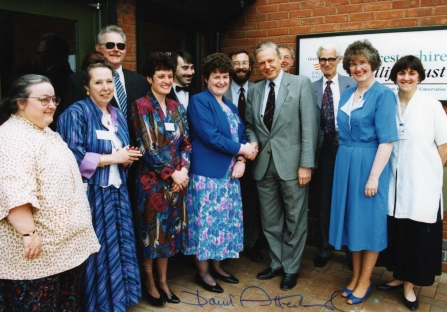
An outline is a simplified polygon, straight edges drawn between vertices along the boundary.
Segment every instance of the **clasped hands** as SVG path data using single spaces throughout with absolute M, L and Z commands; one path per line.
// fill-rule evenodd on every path
M 175 193 L 185 189 L 189 182 L 188 170 L 184 167 L 182 167 L 181 170 L 177 170 L 170 176 L 173 180 L 173 185 L 172 183 L 171 191 Z
M 242 154 L 246 159 L 250 160 L 254 160 L 256 157 L 258 153 L 258 146 L 257 142 L 249 142 L 251 143 L 247 143 L 241 146 L 240 154 Z
M 126 147 L 116 149 L 116 151 L 114 154 L 115 157 L 117 157 L 117 163 L 119 163 L 126 167 L 131 163 L 134 161 L 137 161 L 141 156 L 142 158 L 142 153 L 139 151 L 137 147 L 136 147 L 124 146 Z

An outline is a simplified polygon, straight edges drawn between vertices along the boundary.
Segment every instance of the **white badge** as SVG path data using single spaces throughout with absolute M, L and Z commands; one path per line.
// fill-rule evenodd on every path
M 96 130 L 97 138 L 100 140 L 111 140 L 113 139 L 112 134 L 111 132 L 102 130 Z
M 174 123 L 164 123 L 166 131 L 175 131 L 175 128 Z
M 398 138 L 399 140 L 403 140 L 407 139 L 407 132 L 405 132 L 405 127 L 403 123 L 400 123 L 398 127 Z

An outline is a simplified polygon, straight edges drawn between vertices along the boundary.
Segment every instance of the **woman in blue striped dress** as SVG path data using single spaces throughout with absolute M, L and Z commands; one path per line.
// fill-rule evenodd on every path
M 84 311 L 106 312 L 113 311 L 126 311 L 126 307 L 138 303 L 138 299 L 141 295 L 141 288 L 139 270 L 136 254 L 135 241 L 131 210 L 126 182 L 126 168 L 142 155 L 139 151 L 129 146 L 129 135 L 126 120 L 121 111 L 109 104 L 114 94 L 113 67 L 104 63 L 95 63 L 87 68 L 83 81 L 89 97 L 70 106 L 59 118 L 57 130 L 74 154 L 84 181 L 87 185 L 87 193 L 90 204 L 93 225 L 101 247 L 98 253 L 91 255 L 87 261 L 84 273 Z

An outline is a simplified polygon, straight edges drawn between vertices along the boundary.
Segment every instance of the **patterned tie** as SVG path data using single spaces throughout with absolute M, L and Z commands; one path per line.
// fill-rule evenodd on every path
M 268 96 L 264 115 L 263 120 L 265 125 L 270 132 L 271 130 L 274 113 L 275 107 L 275 88 L 274 90 L 275 85 L 272 81 L 269 83 L 270 89 Z
M 245 123 L 245 116 L 246 102 L 244 93 L 244 89 L 245 88 L 241 87 L 238 101 L 238 106 L 239 114 L 243 122 L 244 121 Z
M 114 77 L 115 85 L 117 93 L 119 103 L 119 107 L 121 108 L 123 114 L 127 119 L 127 96 L 125 92 L 122 84 L 119 77 L 119 74 L 116 70 L 114 73 Z
M 324 92 L 322 101 L 321 118 L 321 127 L 324 132 L 324 139 L 331 141 L 335 138 L 335 122 L 334 113 L 333 94 L 330 85 L 333 82 L 329 79 L 326 83 L 327 85 Z

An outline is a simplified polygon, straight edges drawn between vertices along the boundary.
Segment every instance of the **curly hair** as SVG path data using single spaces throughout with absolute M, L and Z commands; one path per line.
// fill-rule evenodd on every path
M 407 55 L 400 58 L 398 60 L 394 65 L 391 70 L 389 78 L 395 83 L 396 83 L 397 79 L 397 74 L 401 71 L 408 69 L 414 70 L 418 72 L 419 78 L 419 82 L 422 82 L 426 77 L 425 70 L 420 60 L 420 59 L 415 56 L 411 55 Z
M 366 57 L 370 64 L 373 71 L 377 70 L 381 65 L 381 61 L 379 53 L 372 45 L 370 41 L 366 39 L 362 41 L 359 40 L 354 42 L 348 46 L 344 54 L 343 59 L 343 67 L 350 76 L 351 73 L 350 68 L 350 64 L 353 60 L 355 58 L 362 55 Z
M 176 68 L 176 63 L 173 58 L 165 53 L 161 52 L 154 52 L 150 53 L 144 64 L 142 73 L 147 77 L 153 77 L 156 71 L 163 70 L 171 70 L 174 75 Z
M 232 68 L 231 60 L 225 54 L 221 53 L 215 53 L 205 57 L 205 58 L 202 63 L 202 69 L 203 77 L 208 80 L 211 74 L 211 73 L 217 70 L 221 73 L 229 73 L 229 72 Z

